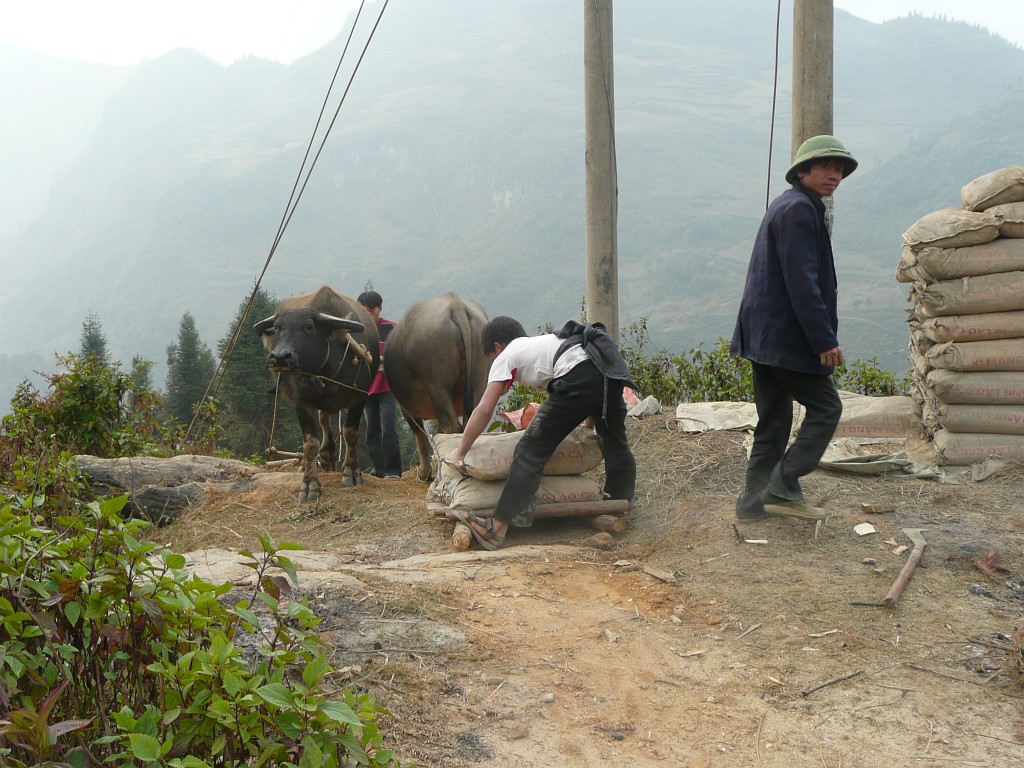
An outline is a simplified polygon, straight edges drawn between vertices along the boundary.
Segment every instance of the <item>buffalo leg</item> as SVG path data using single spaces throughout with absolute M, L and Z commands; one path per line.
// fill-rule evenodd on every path
M 427 385 L 427 392 L 433 406 L 438 424 L 438 433 L 449 434 L 461 433 L 463 428 L 452 401 L 452 393 L 430 381 Z M 460 403 L 462 398 L 458 397 Z
M 357 447 L 360 425 L 365 401 L 347 409 L 346 417 L 342 430 L 342 435 L 345 445 L 342 473 L 343 477 L 343 484 L 347 486 L 356 486 L 364 484 L 364 480 L 358 458 Z
M 338 453 L 337 442 L 331 424 L 333 414 L 321 411 L 319 413 L 319 420 L 322 436 L 319 452 L 321 467 L 326 471 L 337 471 Z
M 321 448 L 321 439 L 315 412 L 296 406 L 296 412 L 303 435 L 303 456 L 302 460 L 303 478 L 302 485 L 298 497 L 299 502 L 316 501 L 319 497 L 321 486 L 318 477 L 318 458 Z
M 417 470 L 417 479 L 423 482 L 429 482 L 433 476 L 432 455 L 432 448 L 425 427 L 425 421 L 411 417 L 403 407 L 402 412 L 410 428 L 416 444 L 419 463 Z

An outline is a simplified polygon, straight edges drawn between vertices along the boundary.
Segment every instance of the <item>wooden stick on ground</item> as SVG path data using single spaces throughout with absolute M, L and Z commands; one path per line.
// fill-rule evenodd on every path
M 456 522 L 455 528 L 452 537 L 452 546 L 455 551 L 465 551 L 469 549 L 473 541 L 473 537 L 468 526 L 461 522 Z
M 535 518 L 580 517 L 593 517 L 601 515 L 622 515 L 629 511 L 629 500 L 601 500 L 599 501 L 571 502 L 565 502 L 538 504 L 536 508 Z M 449 507 L 430 505 L 429 507 L 435 516 L 448 516 Z M 493 517 L 494 509 L 467 510 L 479 517 Z

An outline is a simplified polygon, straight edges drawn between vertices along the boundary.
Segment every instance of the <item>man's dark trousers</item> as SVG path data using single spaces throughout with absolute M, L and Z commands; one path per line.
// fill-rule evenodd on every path
M 367 448 L 374 466 L 374 474 L 378 477 L 393 476 L 401 476 L 402 472 L 401 450 L 397 431 L 396 414 L 396 402 L 390 390 L 368 396 L 364 409 L 367 429 L 366 434 Z
M 800 478 L 814 470 L 833 436 L 842 414 L 842 403 L 831 376 L 797 372 L 752 362 L 756 409 L 758 418 L 747 469 L 744 499 L 753 504 L 765 489 L 774 496 L 792 500 L 803 500 Z M 792 429 L 794 400 L 804 406 L 806 414 L 795 439 L 787 451 L 787 443 Z

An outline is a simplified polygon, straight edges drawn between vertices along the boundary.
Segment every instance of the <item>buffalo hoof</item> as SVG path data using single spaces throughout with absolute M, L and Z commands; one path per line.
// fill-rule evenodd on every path
M 304 491 L 300 491 L 297 498 L 300 503 L 312 503 L 318 501 L 319 497 L 319 493 L 315 491 L 308 492 Z
M 350 476 L 343 476 L 343 486 L 348 487 L 355 485 L 354 479 Z

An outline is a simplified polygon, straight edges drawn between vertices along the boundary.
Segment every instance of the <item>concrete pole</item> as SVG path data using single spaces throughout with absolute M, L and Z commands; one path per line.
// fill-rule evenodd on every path
M 612 28 L 612 0 L 584 0 L 584 60 L 587 283 L 586 297 L 588 322 L 603 322 L 614 340 L 618 341 L 617 212 L 617 176 L 614 134 L 614 100 Z
M 833 0 L 794 0 L 793 82 L 792 157 L 803 141 L 813 136 L 833 133 L 833 40 L 834 19 Z
M 793 54 L 791 158 L 795 157 L 796 151 L 805 140 L 817 135 L 833 133 L 833 100 L 834 14 L 833 0 L 794 0 L 794 47 Z M 830 197 L 825 199 L 827 228 L 831 234 L 834 218 L 833 201 Z

